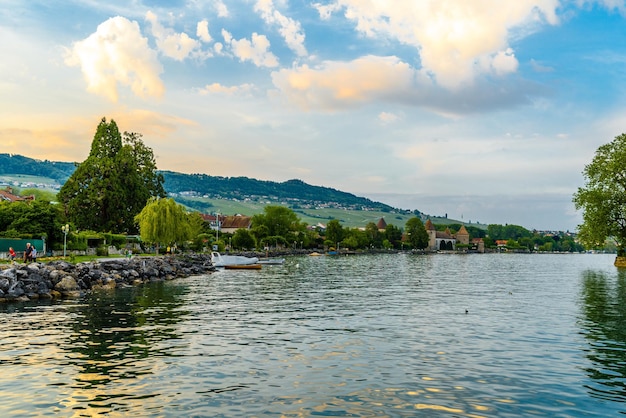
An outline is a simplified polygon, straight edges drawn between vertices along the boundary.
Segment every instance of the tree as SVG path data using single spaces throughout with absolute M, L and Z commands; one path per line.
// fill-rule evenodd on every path
M 160 244 L 173 244 L 191 239 L 191 232 L 190 218 L 182 206 L 177 204 L 172 198 L 151 198 L 147 204 L 135 218 L 138 225 L 142 241 L 149 243 L 155 243 L 158 252 Z
M 325 237 L 327 241 L 330 241 L 335 245 L 343 240 L 344 236 L 344 231 L 342 226 L 338 220 L 334 219 L 329 221 L 326 227 Z
M 111 120 L 108 124 L 104 117 L 97 128 L 91 146 L 90 153 L 86 160 L 78 165 L 76 170 L 62 187 L 58 195 L 59 201 L 63 204 L 67 218 L 79 229 L 88 229 L 100 232 L 136 232 L 134 218 L 146 204 L 150 197 L 164 197 L 163 177 L 156 172 L 156 164 L 152 150 L 143 144 L 140 134 L 124 132 L 123 138 L 115 122 Z
M 50 243 L 61 240 L 62 236 L 61 227 L 61 214 L 57 205 L 52 204 L 49 202 L 35 200 L 31 202 L 0 202 L 0 235 L 2 236 L 39 238 L 43 236 Z
M 400 248 L 401 244 L 402 236 L 402 230 L 396 226 L 392 224 L 388 224 L 385 229 L 385 236 L 390 243 L 391 243 L 393 248 Z
M 370 247 L 380 248 L 382 245 L 382 234 L 379 232 L 378 227 L 374 222 L 368 222 L 365 227 L 365 232 L 368 238 Z
M 405 225 L 405 231 L 408 237 L 408 240 L 412 248 L 421 249 L 428 247 L 429 241 L 428 234 L 421 219 L 417 217 L 414 217 L 409 219 Z
M 585 185 L 579 188 L 572 198 L 577 210 L 583 210 L 583 223 L 578 226 L 579 238 L 586 246 L 591 247 L 603 246 L 607 237 L 613 237 L 617 243 L 618 257 L 626 256 L 626 134 L 621 134 L 612 141 L 599 147 L 591 163 L 585 166 L 583 173 L 585 180 Z
M 281 206 L 275 206 L 269 205 L 264 207 L 264 213 L 252 216 L 252 223 L 257 240 L 267 237 L 276 236 L 283 237 L 286 243 L 295 241 L 300 232 L 304 233 L 305 229 L 305 225 L 301 224 L 297 214 L 291 209 Z
M 254 249 L 256 246 L 256 239 L 249 230 L 245 229 L 237 229 L 233 235 L 232 239 L 232 243 L 235 248 L 246 249 Z

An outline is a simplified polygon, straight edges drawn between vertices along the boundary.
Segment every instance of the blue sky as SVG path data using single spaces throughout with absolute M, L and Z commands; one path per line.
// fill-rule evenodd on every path
M 585 1 L 527 0 L 504 2 L 497 0 L 389 0 L 314 0 L 310 2 L 274 0 L 107 1 L 4 1 L 0 16 L 0 151 L 56 161 L 84 161 L 101 117 L 116 120 L 121 130 L 143 133 L 144 142 L 154 150 L 159 169 L 224 176 L 243 176 L 282 182 L 296 177 L 310 184 L 331 187 L 408 209 L 474 222 L 519 224 L 528 228 L 574 230 L 581 219 L 571 203 L 572 194 L 583 184 L 582 171 L 598 147 L 626 130 L 626 0 Z

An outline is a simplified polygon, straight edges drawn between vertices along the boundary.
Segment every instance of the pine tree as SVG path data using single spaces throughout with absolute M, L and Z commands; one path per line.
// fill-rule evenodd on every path
M 153 196 L 164 197 L 163 178 L 156 170 L 156 165 L 152 150 L 144 145 L 139 134 L 125 132 L 123 138 L 114 120 L 108 123 L 104 117 L 97 127 L 88 158 L 77 166 L 76 170 L 63 186 L 57 197 L 64 206 L 66 216 L 77 228 L 102 232 L 133 233 L 137 231 L 134 218 L 146 204 L 149 198 Z

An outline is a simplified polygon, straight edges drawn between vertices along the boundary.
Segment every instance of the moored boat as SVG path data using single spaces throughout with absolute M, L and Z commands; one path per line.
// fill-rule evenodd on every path
M 225 264 L 224 269 L 252 269 L 257 270 L 262 268 L 262 265 L 257 263 L 258 264 L 242 264 L 226 265 Z
M 234 266 L 243 265 L 249 265 L 258 264 L 259 259 L 256 257 L 236 256 L 228 255 L 222 255 L 218 252 L 214 251 L 211 255 L 211 259 L 213 266 L 218 267 Z

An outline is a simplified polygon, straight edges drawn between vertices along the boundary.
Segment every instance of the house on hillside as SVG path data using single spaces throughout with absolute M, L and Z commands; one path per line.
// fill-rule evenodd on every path
M 13 189 L 10 187 L 6 187 L 6 189 L 2 190 L 0 190 L 0 201 L 7 201 L 11 202 L 24 201 L 31 201 L 35 200 L 35 196 L 33 195 L 28 196 L 24 197 L 13 194 Z

